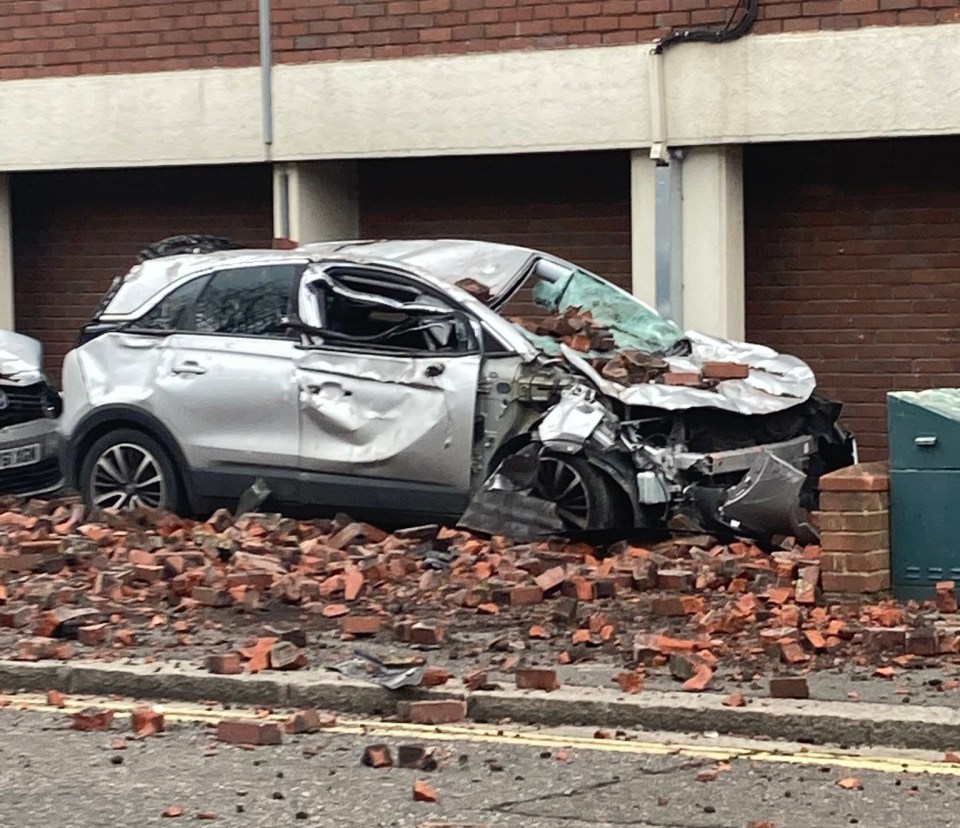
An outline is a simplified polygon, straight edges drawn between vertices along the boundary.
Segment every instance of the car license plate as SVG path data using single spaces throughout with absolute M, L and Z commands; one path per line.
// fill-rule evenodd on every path
M 33 444 L 0 451 L 0 470 L 14 468 L 33 464 L 38 462 L 40 458 L 40 444 Z

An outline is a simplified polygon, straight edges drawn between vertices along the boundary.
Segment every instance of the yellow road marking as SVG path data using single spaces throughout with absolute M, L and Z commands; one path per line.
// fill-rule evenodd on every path
M 377 735 L 426 741 L 465 741 L 478 743 L 518 745 L 556 750 L 593 751 L 634 755 L 664 756 L 670 755 L 724 762 L 739 758 L 755 762 L 824 766 L 889 773 L 933 774 L 960 776 L 960 765 L 908 756 L 878 756 L 831 750 L 787 751 L 781 752 L 733 746 L 600 739 L 568 734 L 484 726 L 428 726 L 376 720 L 339 720 L 335 726 L 322 729 L 324 734 L 351 735 Z M 69 715 L 89 706 L 105 707 L 119 713 L 129 713 L 137 703 L 127 700 L 67 697 L 63 709 L 48 705 L 44 696 L 34 694 L 0 695 L 0 709 Z M 161 705 L 168 721 L 215 723 L 224 719 L 255 719 L 283 722 L 289 714 L 271 713 L 263 715 L 250 708 L 212 709 L 203 706 Z

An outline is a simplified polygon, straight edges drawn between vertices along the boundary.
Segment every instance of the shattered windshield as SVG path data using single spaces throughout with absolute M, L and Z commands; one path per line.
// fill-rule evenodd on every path
M 532 275 L 532 300 L 538 312 L 509 318 L 538 348 L 549 354 L 559 354 L 561 344 L 588 355 L 598 357 L 609 351 L 638 351 L 649 354 L 666 354 L 683 340 L 683 331 L 674 323 L 666 319 L 632 295 L 599 277 L 577 268 L 569 268 L 542 260 Z

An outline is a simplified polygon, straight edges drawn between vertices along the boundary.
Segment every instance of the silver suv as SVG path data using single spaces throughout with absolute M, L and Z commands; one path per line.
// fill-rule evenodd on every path
M 852 461 L 853 441 L 836 426 L 840 407 L 813 396 L 815 379 L 805 363 L 766 348 L 684 332 L 627 292 L 568 262 L 524 247 L 472 241 L 436 240 L 317 243 L 290 250 L 239 250 L 191 239 L 184 246 L 167 242 L 115 282 L 63 367 L 65 472 L 91 507 L 123 508 L 143 505 L 202 513 L 219 504 L 233 504 L 258 478 L 267 483 L 272 508 L 295 512 L 340 508 L 389 520 L 453 519 L 477 530 L 532 537 L 573 530 L 672 524 L 755 536 L 807 532 L 804 509 L 814 505 L 817 476 Z

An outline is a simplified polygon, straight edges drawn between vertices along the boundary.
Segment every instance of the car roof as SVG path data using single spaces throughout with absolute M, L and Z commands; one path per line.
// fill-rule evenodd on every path
M 426 274 L 442 282 L 453 284 L 465 278 L 471 278 L 485 285 L 493 297 L 509 289 L 534 256 L 548 255 L 525 247 L 484 241 L 449 239 L 417 239 L 413 240 L 354 240 L 311 243 L 292 249 L 241 249 L 172 255 L 144 261 L 132 268 L 105 310 L 104 317 L 120 317 L 135 313 L 166 287 L 188 276 L 225 267 L 256 266 L 276 263 L 332 260 L 357 263 L 391 265 Z

